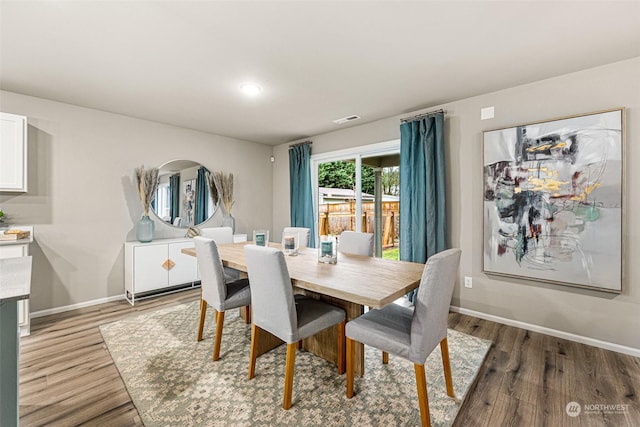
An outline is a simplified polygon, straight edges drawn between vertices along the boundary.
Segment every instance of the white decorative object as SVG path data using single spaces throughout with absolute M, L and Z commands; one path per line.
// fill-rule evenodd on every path
M 233 237 L 233 243 L 240 243 L 247 242 L 247 234 L 234 234 Z
M 11 192 L 27 192 L 27 117 L 5 113 L 0 113 L 0 191 Z
M 195 285 L 199 278 L 196 258 L 182 253 L 181 249 L 193 247 L 193 240 L 186 238 L 179 238 L 175 239 L 157 239 L 150 243 L 130 242 L 125 242 L 125 298 L 134 306 L 135 300 L 141 298 L 140 294 L 145 294 L 149 292 L 166 290 L 170 291 L 172 287 L 185 284 Z
M 33 226 L 19 226 L 11 228 L 24 230 L 29 232 L 29 236 L 30 237 L 18 240 L 4 240 L 0 241 L 0 259 L 7 258 L 24 257 L 29 255 L 29 244 L 33 242 Z M 29 299 L 23 299 L 18 302 L 18 323 L 20 330 L 20 336 L 26 336 L 30 334 L 30 324 Z M 0 231 L 1 234 L 5 231 Z

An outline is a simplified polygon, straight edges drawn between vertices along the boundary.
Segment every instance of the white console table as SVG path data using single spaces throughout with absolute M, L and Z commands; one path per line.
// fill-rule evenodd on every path
M 147 295 L 152 292 L 157 293 L 164 291 L 171 292 L 178 285 L 190 284 L 194 287 L 199 280 L 199 276 L 196 258 L 186 255 L 180 251 L 184 248 L 193 247 L 193 240 L 188 238 L 176 238 L 172 239 L 158 239 L 148 243 L 132 242 L 125 242 L 125 297 L 132 306 L 136 300 Z

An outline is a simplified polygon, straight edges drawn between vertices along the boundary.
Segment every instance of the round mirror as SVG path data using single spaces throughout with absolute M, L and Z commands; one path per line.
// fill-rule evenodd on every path
M 192 227 L 204 222 L 212 216 L 217 208 L 210 195 L 207 181 L 208 169 L 197 162 L 186 160 L 174 160 L 159 166 L 158 185 L 155 199 L 152 205 L 154 213 L 165 223 L 182 228 Z

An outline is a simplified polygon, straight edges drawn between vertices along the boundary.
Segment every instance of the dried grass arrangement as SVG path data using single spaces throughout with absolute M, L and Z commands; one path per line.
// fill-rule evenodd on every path
M 216 189 L 218 200 L 222 202 L 223 207 L 226 213 L 230 215 L 234 203 L 233 196 L 233 173 L 226 174 L 221 171 L 218 172 L 214 172 L 210 175 Z
M 212 199 L 214 205 L 214 209 L 218 206 L 220 199 L 218 191 L 216 186 L 214 177 L 214 173 L 207 171 L 206 174 L 209 192 Z
M 142 206 L 144 216 L 148 216 L 150 206 L 155 196 L 158 184 L 158 178 L 159 168 L 153 168 L 145 170 L 144 165 L 135 169 L 135 173 L 138 191 Z

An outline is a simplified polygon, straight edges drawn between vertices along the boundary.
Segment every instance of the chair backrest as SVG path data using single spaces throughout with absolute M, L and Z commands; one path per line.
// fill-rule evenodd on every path
M 298 233 L 298 245 L 301 249 L 309 246 L 310 230 L 309 228 L 301 227 L 285 227 L 283 231 L 284 234 L 294 233 Z
M 248 245 L 244 247 L 249 280 L 253 313 L 252 320 L 255 325 L 288 342 L 297 334 L 297 316 L 291 281 L 283 253 L 276 248 Z
M 233 231 L 231 227 L 212 227 L 210 228 L 204 228 L 200 229 L 200 235 L 207 238 L 215 240 L 218 245 L 222 244 L 233 243 Z
M 215 240 L 199 236 L 193 238 L 195 243 L 197 262 L 201 278 L 201 287 L 203 299 L 217 310 L 222 311 L 222 304 L 225 300 L 227 295 L 223 265 L 218 250 Z
M 423 364 L 431 352 L 440 341 L 447 336 L 447 323 L 449 309 L 460 260 L 461 250 L 456 248 L 443 251 L 432 256 L 427 260 L 415 300 L 415 307 L 412 320 L 411 331 L 411 343 L 409 358 L 412 362 Z
M 339 240 L 338 251 L 342 253 L 369 256 L 373 256 L 374 235 L 371 233 L 364 233 L 349 231 L 343 231 L 340 236 Z

